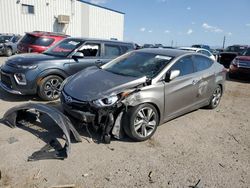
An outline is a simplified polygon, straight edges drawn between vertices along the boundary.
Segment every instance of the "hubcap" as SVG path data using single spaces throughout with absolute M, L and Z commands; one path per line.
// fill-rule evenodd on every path
M 59 97 L 60 93 L 59 88 L 60 90 L 61 82 L 59 79 L 51 79 L 47 81 L 44 86 L 44 92 L 47 97 L 51 99 L 55 99 Z
M 221 89 L 219 86 L 214 92 L 212 102 L 213 106 L 217 106 L 219 104 L 221 96 Z
M 143 108 L 138 112 L 134 121 L 134 129 L 136 134 L 141 137 L 145 137 L 149 136 L 153 132 L 156 127 L 156 115 L 154 111 L 150 108 L 148 107 L 144 107 L 146 108 Z

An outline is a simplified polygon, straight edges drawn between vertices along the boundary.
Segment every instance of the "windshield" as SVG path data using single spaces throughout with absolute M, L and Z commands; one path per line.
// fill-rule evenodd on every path
M 44 46 L 46 47 L 51 45 L 54 41 L 54 39 L 53 38 L 41 37 L 33 36 L 35 35 L 26 34 L 22 39 L 20 42 L 25 44 L 36 45 L 40 46 Z
M 243 54 L 243 56 L 250 56 L 250 48 L 248 48 Z
M 0 43 L 5 43 L 7 41 L 5 40 L 10 40 L 12 36 L 0 36 Z
M 79 39 L 64 39 L 64 40 L 54 46 L 53 46 L 46 51 L 45 50 L 44 54 L 51 55 L 55 56 L 66 57 L 70 54 L 76 49 L 83 44 L 83 41 Z
M 154 54 L 150 53 L 140 52 L 131 52 L 119 57 L 112 61 L 108 64 L 103 67 L 104 70 L 117 74 L 122 75 L 136 77 L 141 77 L 145 76 L 148 78 L 153 78 L 171 61 L 172 57 L 161 55 Z
M 228 48 L 227 46 L 226 52 L 236 52 L 242 54 L 246 49 L 246 47 L 242 46 L 229 46 Z

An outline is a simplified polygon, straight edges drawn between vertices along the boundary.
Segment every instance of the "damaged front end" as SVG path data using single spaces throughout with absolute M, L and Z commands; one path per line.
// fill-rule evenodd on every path
M 39 104 L 27 103 L 14 107 L 10 109 L 6 112 L 1 120 L 1 122 L 13 128 L 20 125 L 25 126 L 28 122 L 32 124 L 36 122 L 41 122 L 40 119 L 42 115 L 46 115 L 55 122 L 62 131 L 64 135 L 65 143 L 63 148 L 56 138 L 49 141 L 45 147 L 38 151 L 33 153 L 28 159 L 30 161 L 45 159 L 62 159 L 67 158 L 70 152 L 71 148 L 71 141 L 70 137 L 71 132 L 77 142 L 81 142 L 81 138 L 69 119 L 61 112 L 57 109 L 48 105 L 43 104 Z
M 116 139 L 121 139 L 123 136 L 122 119 L 123 115 L 127 110 L 129 106 L 130 106 L 138 99 L 139 95 L 140 87 L 144 86 L 143 84 L 132 89 L 127 90 L 124 92 L 117 94 L 111 95 L 110 98 L 114 97 L 108 101 L 109 99 L 104 97 L 103 99 L 87 102 L 80 101 L 71 97 L 62 91 L 61 99 L 61 103 L 65 112 L 69 115 L 82 122 L 82 123 L 89 124 L 97 130 L 101 130 L 102 134 L 101 135 L 101 140 L 105 143 L 110 143 L 111 139 L 111 133 Z

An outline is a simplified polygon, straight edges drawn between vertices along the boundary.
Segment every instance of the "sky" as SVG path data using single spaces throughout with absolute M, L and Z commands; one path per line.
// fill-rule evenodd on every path
M 236 44 L 243 44 L 250 45 L 250 0 L 89 0 L 89 2 L 120 11 L 125 13 L 124 38 L 125 41 L 132 41 L 141 44 L 149 43 L 156 44 L 160 43 L 169 46 L 189 46 L 193 44 L 207 44 L 211 46 L 222 47 L 224 35 L 226 38 L 225 46 Z

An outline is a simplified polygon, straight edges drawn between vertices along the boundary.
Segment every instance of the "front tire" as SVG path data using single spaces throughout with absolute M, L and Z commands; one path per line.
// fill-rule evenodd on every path
M 60 77 L 55 75 L 50 75 L 52 76 L 48 76 L 42 79 L 38 86 L 38 94 L 40 98 L 46 101 L 50 101 L 57 100 L 59 98 L 60 94 L 60 90 L 59 90 L 61 85 L 63 81 L 64 80 Z
M 146 103 L 128 109 L 127 113 L 124 114 L 122 124 L 126 134 L 132 139 L 136 141 L 144 141 L 152 137 L 156 130 L 158 125 L 159 125 L 159 116 L 158 112 L 154 106 L 150 104 Z
M 211 97 L 209 105 L 207 107 L 210 109 L 214 109 L 219 105 L 222 95 L 222 90 L 221 86 L 218 85 L 214 91 L 212 97 Z
M 8 57 L 10 57 L 13 53 L 11 48 L 7 47 L 5 51 L 5 55 Z

